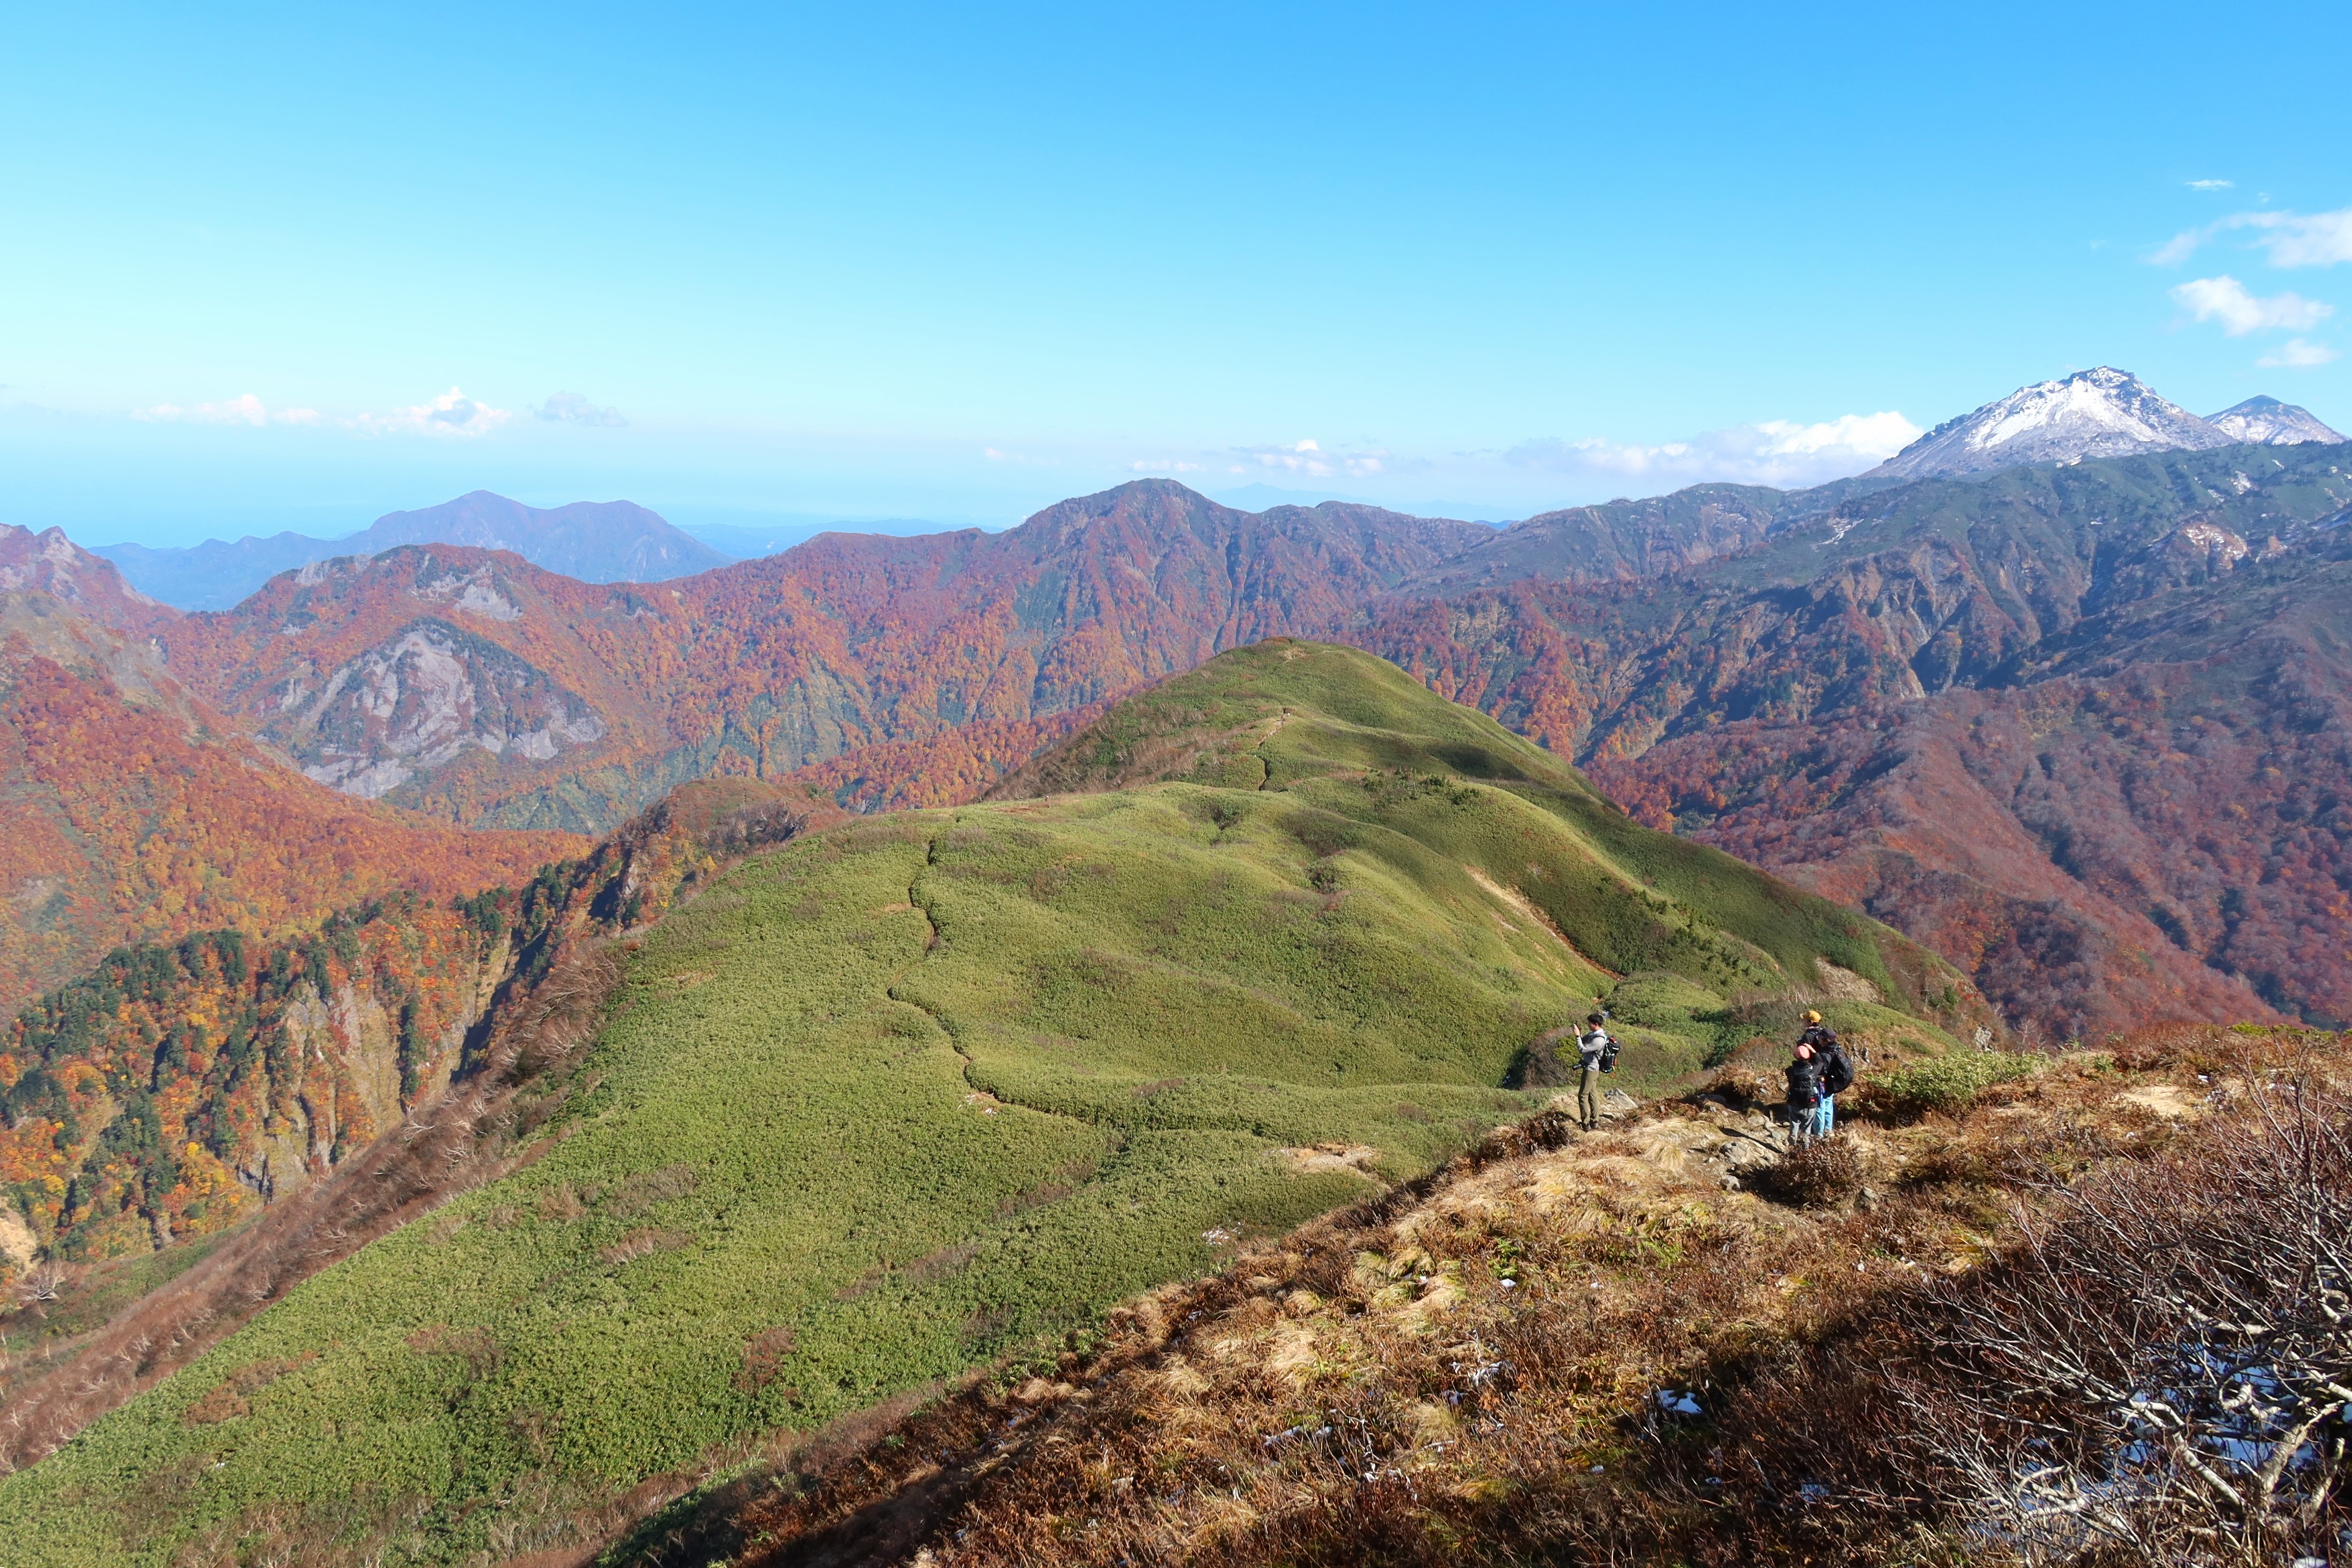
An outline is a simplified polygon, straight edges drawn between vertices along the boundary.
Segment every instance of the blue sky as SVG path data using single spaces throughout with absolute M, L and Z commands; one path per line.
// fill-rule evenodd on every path
M 1150 471 L 1214 491 L 1265 484 L 1494 517 L 1717 476 L 1801 481 L 1864 466 L 1890 441 L 2033 380 L 2116 362 L 2200 413 L 2264 391 L 2352 426 L 2352 105 L 2340 86 L 2352 7 L 2275 5 L 2245 18 L 2190 6 L 1223 6 L 12 7 L 0 76 L 0 520 L 158 543 L 293 526 L 330 533 L 481 486 L 540 503 L 628 496 L 688 521 L 770 511 L 997 521 Z

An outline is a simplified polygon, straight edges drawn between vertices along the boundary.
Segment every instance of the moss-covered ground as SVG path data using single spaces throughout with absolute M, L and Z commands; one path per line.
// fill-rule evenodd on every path
M 565 1518 L 661 1477 L 696 1472 L 778 1429 L 811 1430 L 892 1396 L 1084 1330 L 1123 1296 L 1216 1266 L 1240 1239 L 1276 1231 L 1433 1164 L 1536 1099 L 1500 1088 L 1532 1039 L 1626 985 L 1628 1086 L 1667 1083 L 1714 1052 L 1735 998 L 1785 993 L 1830 962 L 1901 997 L 1950 981 L 1880 927 L 1621 818 L 1549 757 L 1363 654 L 1289 645 L 1225 656 L 1188 680 L 1229 681 L 1262 710 L 1180 780 L 869 820 L 752 857 L 622 948 L 625 977 L 607 1020 L 522 1166 L 308 1281 L 207 1355 L 0 1486 L 0 1563 L 205 1563 L 277 1552 L 321 1563 L 364 1542 L 374 1563 L 492 1561 L 562 1542 Z

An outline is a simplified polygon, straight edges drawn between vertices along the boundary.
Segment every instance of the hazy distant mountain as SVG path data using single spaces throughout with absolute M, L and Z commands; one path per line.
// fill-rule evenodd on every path
M 589 582 L 665 580 L 726 565 L 731 557 L 674 527 L 656 514 L 632 502 L 578 502 L 550 509 L 535 508 L 487 491 L 478 491 L 434 507 L 388 514 L 360 532 L 334 540 L 288 533 L 230 541 L 212 540 L 185 549 L 156 549 L 132 544 L 97 547 L 141 591 L 185 610 L 230 609 L 279 571 L 337 557 L 375 554 L 407 544 L 446 543 L 511 551 L 547 570 Z
M 2198 450 L 2231 444 L 2240 439 L 2160 397 L 2126 371 L 2101 367 L 2027 387 L 1937 426 L 1872 472 L 1870 476 L 1908 478 L 1972 475 L 2024 464 L 2079 462 L 2086 458 L 2119 457 L 2166 450 Z
M 725 555 L 677 528 L 651 510 L 627 501 L 578 502 L 543 511 L 486 491 L 477 491 L 435 507 L 389 514 L 341 543 L 349 548 L 336 553 L 376 553 L 403 545 L 445 543 L 512 551 L 543 569 L 588 582 L 658 581 L 707 570 L 727 563 Z
M 2239 442 L 2262 444 L 2343 444 L 2347 438 L 2315 418 L 2306 409 L 2258 394 L 2209 418 L 2208 422 Z
M 90 552 L 112 561 L 131 582 L 144 593 L 187 611 L 229 609 L 276 573 L 349 551 L 340 541 L 323 540 L 289 531 L 264 538 L 247 536 L 233 542 L 215 539 L 186 548 L 156 548 L 132 543 L 95 546 Z

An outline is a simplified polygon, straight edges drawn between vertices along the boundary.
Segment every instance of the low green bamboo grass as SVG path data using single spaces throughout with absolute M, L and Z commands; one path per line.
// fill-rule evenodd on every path
M 1263 753 L 1252 788 L 1181 782 L 873 819 L 748 860 L 625 952 L 624 986 L 534 1160 L 310 1279 L 205 1357 L 0 1487 L 0 1563 L 165 1563 L 294 1549 L 309 1562 L 366 1544 L 384 1563 L 495 1561 L 559 1539 L 563 1517 L 779 1429 L 809 1429 L 981 1364 L 1054 1351 L 1126 1295 L 1216 1266 L 1235 1238 L 1280 1230 L 1433 1165 L 1541 1097 L 1498 1088 L 1530 1040 L 1642 969 L 1620 1083 L 1655 1089 L 1698 1067 L 1726 992 L 1784 988 L 1822 958 L 1885 982 L 1892 934 L 1708 852 L 1659 839 L 1612 812 L 1559 762 L 1361 654 L 1332 649 L 1248 667 L 1255 697 L 1292 710 L 1276 736 L 1219 760 Z

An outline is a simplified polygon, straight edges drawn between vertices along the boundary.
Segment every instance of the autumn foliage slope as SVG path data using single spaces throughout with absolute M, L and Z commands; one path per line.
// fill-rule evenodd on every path
M 492 884 L 524 881 L 541 862 L 576 852 L 582 841 L 561 833 L 472 833 L 339 794 L 300 777 L 186 693 L 147 653 L 37 591 L 0 599 L 0 838 L 7 843 L 5 898 L 0 898 L 0 998 L 14 999 L 79 972 L 117 944 L 171 940 L 193 931 L 225 927 L 268 938 L 314 925 L 335 908 L 404 893 L 440 902 Z

